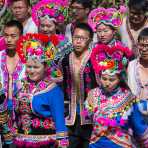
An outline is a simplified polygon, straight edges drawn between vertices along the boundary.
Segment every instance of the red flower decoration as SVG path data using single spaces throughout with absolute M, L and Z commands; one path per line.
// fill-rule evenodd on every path
M 17 45 L 16 50 L 20 58 L 23 63 L 26 63 L 26 56 L 27 52 L 26 49 L 28 49 L 24 46 L 27 41 L 35 39 L 36 40 L 40 41 L 44 43 L 47 43 L 49 41 L 49 37 L 45 35 L 41 34 L 31 34 L 29 33 L 25 35 L 20 37 L 18 41 L 17 40 Z
M 50 34 L 49 39 L 54 45 L 55 46 L 57 46 L 58 45 L 60 40 L 59 39 L 57 35 L 51 35 Z

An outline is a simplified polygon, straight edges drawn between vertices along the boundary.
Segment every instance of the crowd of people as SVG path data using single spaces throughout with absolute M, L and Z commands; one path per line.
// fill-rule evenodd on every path
M 39 1 L 19 0 L 0 0 L 0 81 L 0 136 L 2 148 L 148 148 L 148 46 L 148 0 L 130 0 L 126 1 L 122 0 L 114 0 L 94 2 L 93 0 L 43 0 Z

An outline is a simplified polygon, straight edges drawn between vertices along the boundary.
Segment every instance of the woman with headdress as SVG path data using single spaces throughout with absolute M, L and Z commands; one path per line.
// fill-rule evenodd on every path
M 139 105 L 146 105 L 146 101 L 140 102 L 137 97 L 132 94 L 126 82 L 126 69 L 128 62 L 130 56 L 132 55 L 130 50 L 122 46 L 114 46 L 111 48 L 105 45 L 98 45 L 92 50 L 91 60 L 95 71 L 100 77 L 100 83 L 98 87 L 90 91 L 88 95 L 87 99 L 85 103 L 85 109 L 82 113 L 86 116 L 92 116 L 94 125 L 90 142 L 89 148 L 123 148 L 121 147 L 128 148 L 132 148 L 133 146 L 131 138 L 131 132 L 133 129 L 133 135 L 143 146 L 146 147 L 148 146 L 148 126 L 144 123 L 143 118 L 139 110 Z
M 18 54 L 22 62 L 26 63 L 26 78 L 23 79 L 16 84 L 16 89 L 15 95 L 16 93 L 15 106 L 15 112 L 14 129 L 16 132 L 16 137 L 14 138 L 14 142 L 16 146 L 21 148 L 25 147 L 26 148 L 30 148 L 34 147 L 36 148 L 41 147 L 46 148 L 55 147 L 58 142 L 58 146 L 65 147 L 68 145 L 67 134 L 67 130 L 65 125 L 64 112 L 64 102 L 63 93 L 60 88 L 55 83 L 60 81 L 62 77 L 60 70 L 52 62 L 55 57 L 55 48 L 53 44 L 49 40 L 48 36 L 43 35 L 39 34 L 26 34 L 26 36 L 22 36 L 19 40 L 17 50 Z
M 63 34 L 62 27 L 67 19 L 68 15 L 68 1 L 66 0 L 41 0 L 43 1 L 39 1 L 36 5 L 33 6 L 32 13 L 32 17 L 35 23 L 38 27 L 38 32 L 49 36 L 49 40 L 57 47 L 58 52 L 56 57 L 59 59 L 72 50 L 72 46 L 70 42 L 68 40 Z
M 88 24 L 92 27 L 93 31 L 97 33 L 98 40 L 98 44 L 103 44 L 107 45 L 112 46 L 119 44 L 123 44 L 117 39 L 117 33 L 118 29 L 122 23 L 122 19 L 123 15 L 125 12 L 125 8 L 121 7 L 118 11 L 116 8 L 100 8 L 102 7 L 94 9 L 90 12 L 90 13 L 88 17 Z

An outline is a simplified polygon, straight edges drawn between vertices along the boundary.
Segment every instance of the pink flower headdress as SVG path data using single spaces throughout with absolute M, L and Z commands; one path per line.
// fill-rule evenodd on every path
M 68 15 L 68 1 L 66 0 L 41 0 L 43 1 L 39 1 L 37 4 L 33 6 L 32 11 L 32 16 L 33 20 L 38 27 L 39 23 L 39 18 L 46 17 L 46 19 L 52 20 L 58 22 L 63 22 L 67 19 Z
M 130 57 L 132 57 L 133 53 L 132 54 L 131 50 L 126 47 L 120 46 L 122 45 L 118 45 L 111 47 L 104 45 L 99 44 L 94 48 L 92 50 L 91 59 L 93 66 L 94 69 L 97 74 L 102 73 L 106 73 L 112 75 L 116 73 L 119 73 L 126 68 L 127 65 Z
M 99 7 L 101 8 L 97 8 L 91 11 L 88 17 L 88 23 L 92 28 L 95 32 L 96 30 L 96 28 L 98 24 L 102 23 L 113 26 L 114 27 L 119 27 L 122 23 L 123 13 L 124 15 L 126 10 L 124 10 L 123 6 L 119 8 L 121 9 L 117 10 L 116 8 L 109 8 L 107 9 Z

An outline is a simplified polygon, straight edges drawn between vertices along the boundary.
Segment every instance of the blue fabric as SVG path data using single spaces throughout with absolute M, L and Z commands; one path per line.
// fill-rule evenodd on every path
M 140 111 L 139 110 L 137 102 L 136 104 L 133 104 L 133 111 L 130 117 L 130 120 L 129 121 L 133 129 L 135 135 L 138 136 L 142 135 L 148 127 L 146 123 L 145 124 L 144 119 Z M 142 102 L 143 106 L 146 102 Z
M 13 103 L 12 99 L 8 99 L 8 104 L 7 102 L 8 107 L 7 105 L 9 111 L 12 111 L 13 109 Z
M 122 147 L 109 140 L 108 138 L 103 136 L 104 137 L 102 137 L 95 143 L 89 145 L 89 148 L 122 148 Z
M 80 104 L 77 104 L 76 111 L 79 116 L 80 114 Z
M 65 125 L 64 112 L 64 96 L 62 90 L 61 91 L 60 87 L 56 86 L 47 92 L 40 94 L 34 96 L 32 102 L 32 106 L 35 113 L 47 118 L 52 116 L 54 120 L 56 128 L 56 132 L 60 132 L 67 131 L 67 129 Z

